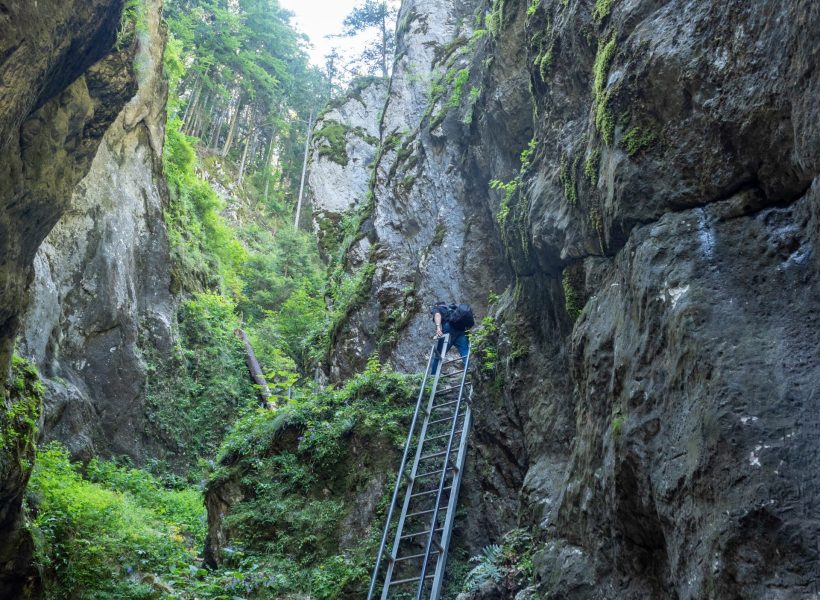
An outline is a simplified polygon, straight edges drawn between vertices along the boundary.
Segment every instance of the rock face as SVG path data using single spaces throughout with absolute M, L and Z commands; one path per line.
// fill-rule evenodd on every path
M 486 291 L 508 289 L 488 311 L 495 320 L 479 347 L 472 462 L 464 492 L 469 509 L 462 536 L 472 548 L 497 541 L 504 529 L 523 523 L 539 542 L 532 585 L 521 598 L 806 598 L 817 594 L 820 480 L 817 406 L 818 368 L 820 121 L 816 99 L 820 93 L 820 7 L 810 2 L 513 2 L 404 2 L 399 19 L 399 49 L 381 129 L 382 153 L 376 169 L 371 240 L 379 242 L 370 300 L 348 320 L 344 334 L 377 344 L 397 313 L 405 330 L 382 350 L 403 369 L 416 370 L 428 345 L 425 301 L 440 295 L 471 301 L 484 314 Z M 361 361 L 339 342 L 334 360 L 341 374 Z
M 40 244 L 68 206 L 72 190 L 87 171 L 105 131 L 134 92 L 136 84 L 132 63 L 133 45 L 128 44 L 120 51 L 112 51 L 121 19 L 123 1 L 54 2 L 45 0 L 36 3 L 4 2 L 0 7 L 0 153 L 4 157 L 0 165 L 0 356 L 0 388 L 5 386 L 20 317 L 27 304 L 28 290 L 33 274 L 32 262 Z M 4 562 L 0 577 L 0 596 L 14 598 L 35 591 L 23 570 L 30 561 L 32 547 L 29 534 L 19 530 L 19 512 L 29 467 L 3 487 L 0 510 L 3 516 L 4 534 L 0 543 L 0 557 L 14 557 L 14 561 Z M 7 448 L 0 449 L 0 459 L 4 464 L 24 459 Z
M 425 2 L 404 2 L 398 15 L 397 50 L 389 92 L 380 125 L 381 144 L 369 190 L 375 199 L 364 225 L 368 242 L 378 248 L 368 259 L 376 265 L 369 291 L 371 300 L 354 312 L 335 338 L 337 345 L 331 361 L 331 377 L 340 378 L 358 369 L 375 348 L 391 358 L 401 370 L 415 370 L 426 355 L 431 334 L 427 312 L 419 309 L 440 299 L 451 301 L 469 297 L 479 308 L 486 306 L 487 291 L 501 291 L 509 282 L 509 273 L 488 207 L 472 200 L 472 172 L 461 168 L 466 140 L 460 126 L 444 133 L 441 128 L 430 131 L 430 97 L 435 95 L 440 105 L 449 101 L 439 91 L 454 60 L 469 60 L 462 51 L 472 34 L 473 8 L 470 4 L 437 0 Z M 351 254 L 363 257 L 362 249 L 356 244 Z
M 308 181 L 312 195 L 314 228 L 320 236 L 320 243 L 324 248 L 330 244 L 322 238 L 331 234 L 345 216 L 353 213 L 365 203 L 370 187 L 370 176 L 380 140 L 380 119 L 387 93 L 387 82 L 378 78 L 363 78 L 353 84 L 352 88 L 342 98 L 338 99 L 317 119 L 312 140 L 310 169 Z
M 160 22 L 161 1 L 146 2 L 145 30 L 139 31 L 135 61 L 140 87 L 106 133 L 88 173 L 74 191 L 69 208 L 45 240 L 35 257 L 35 277 L 31 300 L 21 337 L 20 351 L 39 366 L 47 387 L 43 434 L 46 439 L 58 439 L 65 443 L 75 457 L 87 459 L 94 455 L 127 454 L 139 461 L 143 452 L 145 366 L 139 346 L 149 345 L 165 352 L 170 347 L 173 306 L 170 290 L 169 248 L 162 215 L 166 194 L 161 165 L 167 91 L 162 72 L 163 35 Z

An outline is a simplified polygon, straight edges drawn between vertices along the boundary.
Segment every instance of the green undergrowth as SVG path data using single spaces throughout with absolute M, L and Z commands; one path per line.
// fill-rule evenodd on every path
M 339 389 L 328 389 L 312 393 L 302 392 L 278 411 L 258 411 L 239 421 L 221 449 L 216 470 L 207 485 L 208 492 L 222 498 L 226 489 L 242 499 L 232 505 L 223 522 L 228 542 L 217 558 L 225 567 L 246 569 L 251 563 L 276 575 L 276 580 L 256 597 L 289 597 L 301 593 L 311 598 L 363 598 L 377 544 L 382 514 L 356 526 L 362 503 L 377 503 L 383 513 L 390 488 L 383 476 L 394 469 L 414 405 L 417 378 L 394 373 L 380 366 L 376 359 L 369 360 L 367 369 Z
M 117 599 L 194 598 L 184 590 L 198 569 L 196 557 L 205 535 L 205 513 L 200 491 L 194 488 L 167 489 L 154 477 L 146 472 L 95 459 L 88 465 L 84 477 L 77 465 L 71 463 L 66 449 L 55 443 L 47 446 L 38 453 L 28 492 L 28 501 L 33 517 L 29 525 L 36 541 L 36 559 L 44 575 L 45 597 L 50 600 L 79 599 L 112 600 Z
M 146 401 L 147 430 L 151 437 L 161 441 L 164 449 L 159 458 L 166 460 L 178 470 L 189 471 L 203 459 L 214 455 L 232 422 L 259 405 L 258 395 L 248 375 L 242 344 L 234 332 L 240 325 L 234 302 L 218 294 L 202 292 L 193 295 L 183 302 L 178 311 L 179 329 L 176 343 L 169 353 L 147 352 L 148 375 Z

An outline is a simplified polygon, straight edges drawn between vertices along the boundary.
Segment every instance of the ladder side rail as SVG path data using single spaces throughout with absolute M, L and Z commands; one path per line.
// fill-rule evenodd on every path
M 456 509 L 463 472 L 466 461 L 467 441 L 471 424 L 471 410 L 470 403 L 472 395 L 472 389 L 468 400 L 464 420 L 464 426 L 462 431 L 456 463 L 458 468 L 455 474 L 442 533 L 442 543 L 434 575 L 431 591 L 430 600 L 438 600 L 441 591 L 451 535 L 455 517 Z
M 432 404 L 434 400 L 445 357 L 449 348 L 450 334 L 444 334 L 442 344 L 442 348 L 432 386 L 428 405 L 419 435 L 416 452 L 407 487 L 397 527 L 391 552 L 391 560 L 388 565 L 381 597 L 381 600 L 387 600 L 395 562 L 398 555 L 405 520 L 411 500 L 416 477 L 426 435 Z M 433 345 L 431 357 L 438 353 L 438 338 Z M 421 388 L 419 400 L 419 407 L 424 393 L 424 387 Z M 403 473 L 403 468 L 399 474 L 398 485 Z M 408 445 L 412 436 L 412 429 L 408 439 Z M 428 372 L 432 366 L 428 365 Z
M 450 433 L 447 444 L 446 454 L 444 456 L 444 465 L 441 475 L 435 503 L 433 509 L 430 532 L 428 537 L 417 590 L 416 600 L 421 600 L 424 588 L 427 566 L 432 548 L 443 490 L 445 486 L 454 437 L 458 422 L 459 415 L 469 364 L 470 354 L 469 349 L 467 355 L 464 359 L 464 364 L 458 396 L 453 415 Z M 450 499 L 454 497 L 452 492 L 456 491 L 455 480 L 460 474 L 457 466 L 454 476 Z M 437 563 L 442 562 L 444 549 L 442 544 L 439 548 Z M 442 531 L 442 542 L 444 537 L 446 531 Z M 462 439 L 464 439 L 464 433 L 462 429 Z
M 429 377 L 433 358 L 436 354 L 436 344 L 434 344 L 429 355 L 426 371 L 421 384 L 416 406 L 405 445 L 401 462 L 394 488 L 379 549 L 377 554 L 375 567 L 373 573 L 367 599 L 371 600 L 377 584 L 380 565 L 386 545 L 390 527 L 396 502 L 401 485 L 402 475 L 406 466 L 408 456 L 421 407 L 427 380 Z

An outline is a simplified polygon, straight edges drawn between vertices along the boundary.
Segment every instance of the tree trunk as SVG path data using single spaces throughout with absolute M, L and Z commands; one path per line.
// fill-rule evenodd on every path
M 294 228 L 298 230 L 301 211 L 306 173 L 308 158 L 309 147 L 312 131 L 313 112 L 311 111 L 309 118 L 306 136 L 305 148 L 304 152 L 303 167 L 301 177 L 300 188 L 297 202 L 296 213 L 294 223 Z
M 217 119 L 216 124 L 212 131 L 212 133 L 207 145 L 208 150 L 215 151 L 221 135 L 221 131 L 224 120 L 226 109 L 219 110 L 219 115 Z
M 246 364 L 253 380 L 258 387 L 262 398 L 261 406 L 269 408 L 274 408 L 274 403 L 271 399 L 272 394 L 256 357 L 251 344 L 245 332 L 241 329 L 236 329 L 235 334 L 243 343 L 245 354 Z
M 271 172 L 270 162 L 273 151 L 274 142 L 276 136 L 274 131 L 272 129 L 270 136 L 270 140 L 267 146 L 265 155 L 263 161 L 264 175 L 265 185 L 263 197 L 266 204 L 268 200 L 268 196 Z
M 195 126 L 191 129 L 190 135 L 199 139 L 204 128 L 205 120 L 209 103 L 211 100 L 211 95 L 209 92 L 205 97 L 204 101 L 201 102 L 199 107 L 197 110 L 197 117 L 195 122 Z
M 254 145 L 257 132 L 254 121 L 254 114 L 252 112 L 249 127 L 252 131 L 251 138 L 246 141 L 241 160 L 237 183 L 241 185 L 243 179 L 248 156 L 250 148 Z
M 226 157 L 232 146 L 238 124 L 239 118 L 243 108 L 241 101 L 241 98 L 237 102 L 236 110 L 233 116 L 232 120 L 225 143 L 221 151 L 221 156 Z
M 198 79 L 194 86 L 190 101 L 188 103 L 182 118 L 182 130 L 185 131 L 188 124 L 189 126 L 188 120 L 189 114 L 192 114 L 192 110 L 195 105 L 198 101 L 202 86 L 199 83 Z
M 382 2 L 382 14 L 381 27 L 382 33 L 381 56 L 381 66 L 383 78 L 387 79 L 388 75 L 387 64 L 388 36 L 386 18 L 387 20 L 387 7 L 386 2 Z

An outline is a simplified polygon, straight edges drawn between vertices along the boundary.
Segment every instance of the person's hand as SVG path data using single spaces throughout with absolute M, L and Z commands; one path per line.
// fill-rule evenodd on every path
M 437 327 L 436 330 L 435 337 L 438 338 L 442 337 L 443 335 L 442 329 L 441 327 Z

